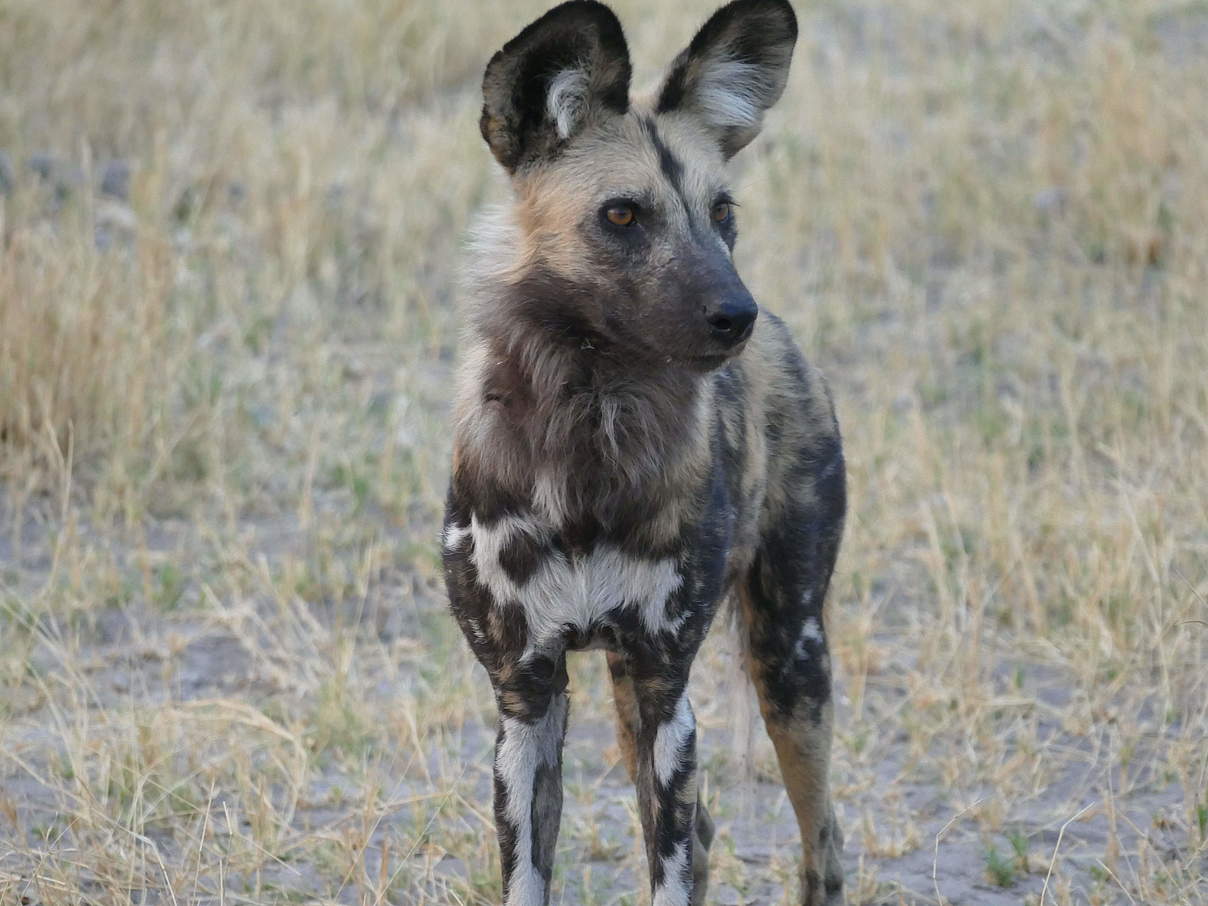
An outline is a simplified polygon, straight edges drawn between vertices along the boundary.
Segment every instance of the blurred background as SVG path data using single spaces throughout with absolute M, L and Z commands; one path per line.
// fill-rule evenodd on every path
M 447 470 L 450 379 L 458 348 L 458 276 L 463 237 L 477 209 L 507 193 L 477 129 L 481 67 L 547 2 L 0 0 L 0 903 L 206 903 L 493 904 L 501 898 L 489 795 L 494 709 L 487 685 L 446 613 L 436 543 Z M 736 160 L 740 271 L 762 305 L 783 315 L 832 384 L 849 454 L 851 514 L 828 616 L 839 686 L 834 776 L 852 904 L 1203 904 L 1208 896 L 1208 5 L 1198 0 L 820 0 L 802 3 L 793 77 L 764 134 Z M 717 632 L 694 678 L 707 795 L 719 828 L 711 903 L 793 903 L 798 844 L 769 746 L 729 677 L 733 646 Z M 586 654 L 572 662 L 573 712 L 554 903 L 646 904 L 635 803 L 617 758 L 602 659 Z M 640 85 L 650 85 L 715 4 L 618 2 Z

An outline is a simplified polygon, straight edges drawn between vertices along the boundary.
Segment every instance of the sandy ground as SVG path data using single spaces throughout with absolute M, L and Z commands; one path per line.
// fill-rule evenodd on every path
M 904 728 L 881 733 L 853 709 L 841 674 L 837 716 L 841 739 L 877 738 L 854 756 L 840 744 L 833 764 L 838 814 L 847 839 L 844 861 L 855 902 L 871 904 L 1018 904 L 1040 896 L 1052 867 L 1082 896 L 1109 875 L 1104 856 L 1117 853 L 1118 869 L 1138 873 L 1137 854 L 1205 874 L 1208 864 L 1176 820 L 1183 793 L 1177 778 L 1151 770 L 1129 772 L 1113 744 L 1112 723 L 1152 719 L 1152 714 L 1114 711 L 1108 697 L 1099 723 L 1071 727 L 1067 709 L 1078 692 L 1070 678 L 1004 650 L 994 660 L 999 695 L 993 707 L 1033 718 L 1003 721 L 1000 742 L 1016 775 L 1044 774 L 1031 793 L 1002 804 L 993 786 L 945 774 L 941 764 L 978 759 L 977 741 L 963 736 L 958 723 L 928 751 L 920 751 Z M 30 666 L 49 675 L 69 669 L 89 695 L 88 709 L 98 715 L 127 715 L 166 706 L 263 709 L 288 689 L 281 663 L 273 664 L 273 640 L 231 631 L 206 612 L 174 616 L 127 606 L 101 609 L 69 665 L 53 643 L 34 650 Z M 727 904 L 788 903 L 797 849 L 796 827 L 744 680 L 734 669 L 728 622 L 716 626 L 694 680 L 693 698 L 702 726 L 701 756 L 708 798 L 718 828 L 710 903 Z M 416 885 L 390 902 L 462 902 L 452 890 L 484 868 L 424 839 L 429 831 L 488 820 L 493 721 L 486 698 L 441 736 L 443 752 L 386 753 L 370 744 L 361 757 L 379 764 L 381 806 L 359 855 L 370 877 L 381 871 L 384 852 L 390 873 L 413 876 Z M 565 755 L 566 800 L 554 903 L 639 903 L 643 875 L 633 790 L 617 757 L 601 655 L 581 654 L 572 659 L 572 715 Z M 0 854 L 0 878 L 18 882 L 36 869 L 28 854 L 45 848 L 60 815 L 71 810 L 62 785 L 39 776 L 50 752 L 63 752 L 72 716 L 33 701 L 12 700 L 4 750 L 10 755 L 2 785 L 9 826 L 28 828 L 14 851 Z M 433 620 L 446 620 L 438 584 L 386 570 L 357 609 L 365 631 L 396 650 L 422 652 Z M 332 833 L 351 819 L 343 790 L 365 782 L 347 764 L 334 760 L 312 766 L 292 808 L 289 830 L 301 838 Z M 292 859 L 266 862 L 256 873 L 257 902 L 299 901 L 365 902 L 365 893 L 355 882 L 335 887 L 323 866 Z M 918 668 L 894 644 L 894 626 L 884 625 L 875 634 L 894 655 L 862 693 L 865 714 L 892 714 L 906 704 L 893 672 Z M 47 527 L 27 523 L 19 559 L 9 541 L 0 550 L 9 581 L 36 584 L 51 567 Z M 251 555 L 268 563 L 307 544 L 306 534 L 287 524 L 241 525 L 238 530 Z M 398 707 L 397 685 L 423 681 L 407 668 L 366 690 L 368 711 L 385 714 Z M 167 522 L 150 526 L 147 548 L 171 553 L 197 543 L 189 525 Z M 1010 884 L 995 883 L 987 869 L 987 847 L 995 847 L 1012 870 Z M 185 856 L 169 834 L 155 842 L 173 862 Z M 1101 888 L 1093 902 L 1130 903 L 1130 895 Z M 996 810 L 1005 833 L 988 833 L 978 816 Z M 215 789 L 209 808 L 220 827 L 223 795 Z M 310 615 L 320 625 L 341 622 L 317 606 Z M 253 882 L 236 874 L 223 879 L 231 892 Z M 168 902 L 165 893 L 141 890 L 139 902 Z M 487 693 L 486 675 L 471 667 L 476 690 Z M 428 779 L 413 762 L 428 757 Z M 406 759 L 399 777 L 389 767 Z M 215 891 L 197 902 L 221 901 Z M 400 859 L 398 840 L 411 841 Z M 1149 739 L 1156 750 L 1171 740 Z

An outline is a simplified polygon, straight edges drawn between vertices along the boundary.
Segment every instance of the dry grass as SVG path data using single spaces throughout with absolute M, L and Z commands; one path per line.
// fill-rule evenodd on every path
M 0 903 L 492 903 L 498 894 L 488 798 L 489 695 L 444 612 L 434 552 L 447 454 L 447 380 L 455 351 L 458 244 L 476 207 L 501 191 L 476 131 L 477 75 L 489 52 L 544 6 L 539 2 L 91 3 L 9 0 L 0 5 L 0 824 Z M 850 452 L 852 516 L 834 594 L 832 626 L 842 678 L 835 769 L 853 903 L 1203 903 L 1208 895 L 1208 6 L 1177 2 L 820 2 L 801 8 L 802 38 L 787 99 L 740 166 L 741 270 L 764 303 L 787 316 L 834 386 Z M 579 658 L 556 903 L 642 903 L 634 805 L 615 767 L 600 663 Z M 715 856 L 719 902 L 784 902 L 794 863 L 790 823 L 760 736 L 745 771 L 726 739 L 725 646 L 714 645 L 697 680 L 709 786 L 722 820 Z M 619 3 L 640 68 L 651 78 L 709 5 Z

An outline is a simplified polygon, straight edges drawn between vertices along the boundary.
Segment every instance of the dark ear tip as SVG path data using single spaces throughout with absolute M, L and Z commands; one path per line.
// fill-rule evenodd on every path
M 731 21 L 748 16 L 756 16 L 770 24 L 776 19 L 780 20 L 780 24 L 785 30 L 785 37 L 795 42 L 798 35 L 798 23 L 795 11 L 789 0 L 733 0 L 717 11 L 714 17 Z
M 502 53 L 506 54 L 520 47 L 535 35 L 548 29 L 573 27 L 578 28 L 595 27 L 606 40 L 622 36 L 621 22 L 611 8 L 597 0 L 567 0 L 553 7 L 528 25 L 504 45 Z
M 783 17 L 785 27 L 789 37 L 795 41 L 798 35 L 798 20 L 794 9 L 789 0 L 737 0 L 751 7 L 751 11 L 761 11 Z
M 786 17 L 788 29 L 792 40 L 795 42 L 799 33 L 798 20 L 793 6 L 786 0 L 776 0 L 777 5 L 781 7 Z
M 627 58 L 628 50 L 620 21 L 610 7 L 598 0 L 568 0 L 553 7 L 526 26 L 491 57 L 484 71 L 484 85 L 490 77 L 492 71 L 504 63 L 508 57 L 524 50 L 533 42 L 539 40 L 548 33 L 552 35 L 559 33 L 567 34 L 588 29 L 594 30 L 604 47 Z

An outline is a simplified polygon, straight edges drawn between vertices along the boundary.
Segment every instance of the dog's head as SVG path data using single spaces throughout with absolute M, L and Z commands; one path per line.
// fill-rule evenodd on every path
M 787 0 L 736 0 L 716 12 L 672 63 L 656 95 L 644 101 L 630 98 L 631 65 L 620 22 L 608 7 L 592 0 L 573 0 L 556 7 L 524 29 L 492 58 L 485 72 L 481 131 L 492 152 L 513 180 L 522 265 L 515 297 L 523 319 L 568 338 L 617 347 L 629 353 L 701 368 L 714 367 L 741 349 L 754 325 L 758 308 L 733 267 L 732 252 L 737 234 L 737 216 L 726 178 L 726 162 L 759 134 L 764 114 L 784 91 L 798 26 Z

